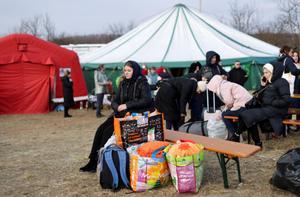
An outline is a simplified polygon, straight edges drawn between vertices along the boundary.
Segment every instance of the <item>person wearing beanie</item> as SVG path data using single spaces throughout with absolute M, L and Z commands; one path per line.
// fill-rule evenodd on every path
M 114 130 L 114 117 L 124 117 L 127 112 L 134 112 L 141 113 L 147 111 L 154 112 L 154 106 L 152 101 L 150 87 L 145 76 L 142 75 L 141 68 L 137 62 L 133 61 L 129 61 L 124 64 L 123 70 L 124 76 L 122 81 L 120 82 L 119 89 L 111 105 L 114 112 L 110 117 L 99 126 L 94 137 L 93 143 L 89 157 L 89 162 L 84 166 L 80 168 L 80 172 L 96 172 L 97 163 L 98 155 L 98 151 L 105 145 L 108 140 L 112 135 Z
M 155 105 L 158 111 L 163 113 L 166 121 L 166 129 L 172 129 L 177 130 L 184 122 L 186 114 L 186 105 L 197 92 L 198 94 L 201 89 L 198 85 L 196 80 L 183 77 L 175 77 L 177 78 L 172 78 L 161 83 L 159 89 L 155 98 Z
M 258 108 L 248 109 L 242 112 L 240 116 L 246 127 L 250 128 L 263 122 L 264 121 L 269 121 L 271 125 L 274 132 L 274 137 L 278 137 L 285 134 L 284 133 L 285 128 L 282 124 L 283 117 L 287 114 L 289 105 L 289 100 L 290 96 L 289 85 L 286 79 L 282 78 L 282 76 L 284 69 L 283 65 L 279 62 L 273 62 L 263 65 L 263 76 L 261 80 L 261 89 L 257 93 L 256 98 L 260 103 L 261 107 Z

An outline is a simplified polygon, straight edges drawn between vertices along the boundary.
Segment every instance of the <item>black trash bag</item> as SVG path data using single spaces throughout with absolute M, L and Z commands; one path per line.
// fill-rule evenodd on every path
M 270 183 L 279 188 L 290 191 L 298 196 L 300 196 L 300 148 L 296 148 L 288 151 L 288 152 L 281 156 L 277 162 L 276 168 L 277 168 L 273 175 L 273 176 L 270 181 Z

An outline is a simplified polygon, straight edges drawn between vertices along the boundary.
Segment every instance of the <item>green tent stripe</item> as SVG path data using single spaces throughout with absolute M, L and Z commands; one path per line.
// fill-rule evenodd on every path
M 165 62 L 164 61 L 168 53 L 171 46 L 175 31 L 177 25 L 178 19 L 180 8 L 177 8 L 177 12 L 174 26 L 173 27 L 172 33 L 169 41 L 167 49 L 161 61 L 161 62 Z
M 196 43 L 198 48 L 205 58 L 205 53 L 200 46 L 196 38 L 192 29 L 185 13 L 185 9 L 183 12 L 183 13 L 186 21 L 188 25 L 190 31 L 194 40 Z
M 98 56 L 94 58 L 92 58 L 94 59 L 89 61 L 94 61 L 94 60 L 102 57 L 110 53 L 116 49 L 120 47 L 126 43 L 140 33 L 150 26 L 157 21 L 162 17 L 168 14 L 168 12 L 165 12 L 167 13 L 159 17 L 143 28 L 138 31 L 127 39 L 121 43 L 117 46 L 110 50 L 104 54 L 100 56 Z M 169 17 L 171 14 L 168 16 Z
M 251 63 L 254 61 L 258 64 L 266 64 L 264 63 L 270 62 L 276 59 L 276 57 L 246 57 L 244 58 L 237 58 L 223 59 L 222 62 L 223 67 L 230 66 L 237 60 L 238 60 L 243 64 Z M 155 66 L 153 67 L 158 67 L 163 66 L 169 68 L 187 68 L 196 60 L 190 60 L 192 61 L 188 61 L 168 62 L 163 62 L 163 64 L 160 63 L 162 62 L 142 62 L 148 65 L 150 67 Z M 123 67 L 124 63 L 125 62 L 116 62 L 112 63 L 104 63 L 106 68 L 117 68 L 121 69 Z M 89 63 L 83 65 L 84 70 L 95 69 L 98 67 L 98 64 Z M 206 63 L 205 60 L 203 60 L 199 62 L 203 65 Z
M 194 13 L 189 9 L 187 8 L 188 11 L 199 19 L 208 26 L 212 29 L 220 34 L 224 37 L 233 42 L 239 45 L 249 49 L 253 51 L 259 52 L 267 55 L 272 55 L 272 56 L 275 54 L 272 54 L 256 49 L 253 48 L 245 45 L 237 41 L 221 32 L 217 29 L 215 28 L 204 20 Z
M 175 9 L 173 9 L 173 11 L 171 13 L 163 22 L 153 34 L 139 47 L 132 53 L 122 60 L 123 61 L 127 60 L 127 59 L 133 55 L 147 44 L 157 33 L 162 27 L 169 19 L 173 14 L 175 11 Z

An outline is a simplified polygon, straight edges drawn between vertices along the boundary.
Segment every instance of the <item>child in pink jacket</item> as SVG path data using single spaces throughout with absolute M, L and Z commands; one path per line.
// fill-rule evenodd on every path
M 225 109 L 222 113 L 223 120 L 228 130 L 228 140 L 235 141 L 239 142 L 239 132 L 236 124 L 235 124 L 230 120 L 224 118 L 224 116 L 238 116 L 242 111 L 246 110 L 245 104 L 252 99 L 252 96 L 245 88 L 238 84 L 227 81 L 223 77 L 219 75 L 215 75 L 210 81 L 207 85 L 207 89 L 215 93 L 222 101 L 225 105 Z M 255 128 L 248 130 L 251 132 L 254 142 L 260 143 L 258 132 Z M 252 132 L 249 130 L 254 130 Z

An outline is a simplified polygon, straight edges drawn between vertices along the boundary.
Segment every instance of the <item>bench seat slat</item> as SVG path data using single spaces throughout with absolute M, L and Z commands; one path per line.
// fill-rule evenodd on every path
M 300 120 L 296 120 L 286 119 L 282 121 L 283 124 L 290 125 L 300 125 Z
M 180 139 L 185 140 L 193 140 L 194 142 L 202 144 L 206 150 L 215 152 L 232 156 L 233 157 L 246 158 L 260 151 L 262 149 L 258 146 L 252 145 L 234 142 L 229 141 L 215 138 L 211 138 L 203 136 L 175 131 L 167 130 L 165 130 L 164 134 L 166 142 L 167 141 L 175 142 Z
M 291 98 L 300 99 L 300 94 L 293 94 L 295 95 L 291 95 Z

